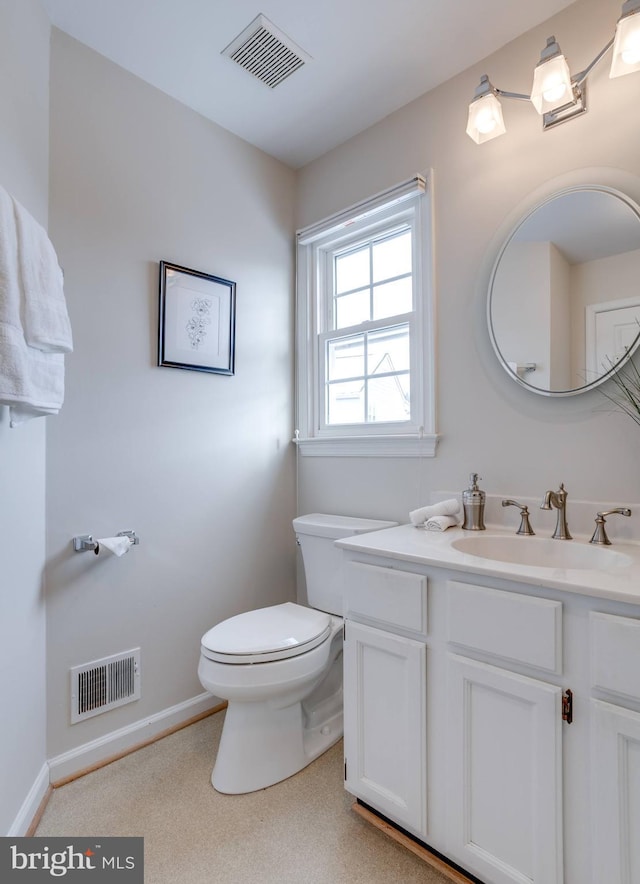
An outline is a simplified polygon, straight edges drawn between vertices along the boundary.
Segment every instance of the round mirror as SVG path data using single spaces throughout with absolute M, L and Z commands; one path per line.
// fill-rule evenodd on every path
M 640 342 L 640 207 L 620 192 L 601 186 L 570 187 L 544 200 L 519 221 L 500 250 L 490 278 L 488 298 L 488 321 L 492 344 L 505 370 L 522 385 L 543 395 L 571 395 L 597 386 L 630 357 Z

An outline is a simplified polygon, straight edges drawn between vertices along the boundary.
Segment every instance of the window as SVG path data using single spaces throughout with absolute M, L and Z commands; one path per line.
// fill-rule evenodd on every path
M 434 432 L 433 334 L 431 284 L 431 233 L 429 203 L 425 179 L 419 176 L 298 234 L 297 348 L 298 422 L 296 437 L 303 454 L 382 455 L 434 455 L 437 438 Z

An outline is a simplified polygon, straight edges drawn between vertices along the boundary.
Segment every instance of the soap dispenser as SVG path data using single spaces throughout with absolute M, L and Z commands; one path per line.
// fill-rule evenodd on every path
M 485 530 L 484 518 L 485 492 L 478 487 L 478 481 L 479 477 L 477 473 L 470 474 L 470 487 L 462 493 L 464 516 L 462 528 L 466 530 Z

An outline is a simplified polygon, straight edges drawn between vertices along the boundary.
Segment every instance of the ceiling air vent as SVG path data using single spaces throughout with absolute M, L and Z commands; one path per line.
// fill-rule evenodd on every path
M 270 88 L 274 88 L 312 58 L 307 54 L 263 15 L 258 15 L 246 29 L 239 35 L 223 50 L 222 54 L 230 58 Z

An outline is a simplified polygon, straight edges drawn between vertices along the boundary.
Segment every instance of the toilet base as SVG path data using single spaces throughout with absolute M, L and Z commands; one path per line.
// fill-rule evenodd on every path
M 211 782 L 217 791 L 227 794 L 240 794 L 263 789 L 289 777 L 301 770 L 322 754 L 341 738 L 343 733 L 343 719 L 341 697 L 336 698 L 335 711 L 321 722 L 305 721 L 306 717 L 301 701 L 283 708 L 276 708 L 268 702 L 229 702 Z

